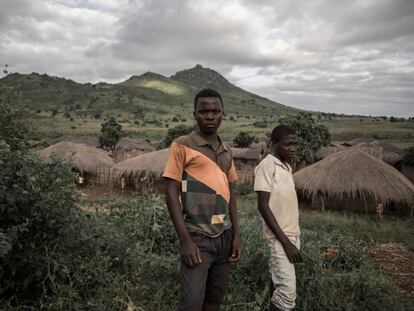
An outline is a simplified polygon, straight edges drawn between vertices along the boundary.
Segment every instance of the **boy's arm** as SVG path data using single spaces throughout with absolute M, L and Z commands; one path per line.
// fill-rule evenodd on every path
M 184 261 L 187 265 L 191 267 L 202 262 L 201 254 L 199 249 L 196 244 L 192 240 L 190 234 L 189 234 L 184 222 L 184 219 L 179 199 L 179 195 L 181 186 L 181 182 L 169 178 L 165 178 L 166 189 L 165 191 L 166 201 L 170 216 L 180 241 L 180 253 Z
M 261 191 L 257 191 L 258 197 L 258 208 L 262 216 L 266 223 L 275 235 L 282 245 L 286 254 L 286 255 L 291 263 L 299 263 L 303 261 L 303 258 L 301 253 L 293 243 L 289 239 L 282 230 L 279 225 L 276 219 L 270 209 L 268 204 L 270 196 L 270 192 Z
M 232 245 L 232 252 L 230 257 L 229 258 L 229 262 L 235 262 L 239 260 L 241 255 L 241 249 L 240 230 L 238 222 L 237 211 L 237 205 L 235 191 L 233 182 L 232 184 L 231 182 L 229 186 L 230 190 L 230 194 L 229 211 L 230 218 L 232 225 L 233 234 Z

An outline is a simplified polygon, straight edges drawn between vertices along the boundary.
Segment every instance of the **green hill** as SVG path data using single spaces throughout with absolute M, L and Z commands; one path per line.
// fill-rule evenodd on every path
M 67 79 L 37 73 L 27 74 L 12 73 L 0 79 L 0 90 L 5 87 L 13 91 L 28 109 L 28 117 L 37 133 L 37 138 L 52 139 L 67 136 L 99 135 L 101 124 L 111 116 L 115 116 L 129 136 L 136 136 L 159 141 L 165 136 L 167 129 L 180 124 L 193 125 L 193 98 L 198 90 L 208 87 L 218 90 L 223 97 L 226 119 L 219 132 L 226 140 L 231 141 L 241 130 L 255 135 L 263 142 L 266 138 L 266 133 L 272 129 L 280 117 L 302 111 L 286 106 L 246 91 L 232 84 L 219 73 L 211 69 L 197 65 L 190 69 L 180 71 L 169 77 L 150 72 L 137 76 L 135 75 L 120 83 L 80 83 Z M 327 125 L 335 140 L 348 140 L 356 138 L 373 138 L 398 144 L 403 147 L 412 145 L 413 130 L 414 122 L 398 122 L 392 123 L 387 119 L 368 118 L 364 117 L 313 113 L 320 123 Z
M 198 90 L 205 87 L 212 87 L 221 92 L 226 104 L 226 113 L 266 115 L 270 113 L 278 115 L 295 112 L 296 110 L 245 91 L 233 85 L 216 71 L 198 65 L 191 69 L 178 72 L 170 78 L 154 73 L 148 72 L 138 76 L 133 76 L 123 82 L 115 84 L 103 83 L 92 84 L 88 83 L 84 84 L 78 83 L 68 79 L 49 76 L 45 74 L 12 74 L 0 79 L 0 85 L 12 86 L 18 89 L 30 109 L 47 111 L 55 109 L 59 112 L 72 111 L 76 110 L 85 115 L 95 115 L 97 111 L 132 113 L 138 111 L 162 113 L 191 116 L 193 97 Z

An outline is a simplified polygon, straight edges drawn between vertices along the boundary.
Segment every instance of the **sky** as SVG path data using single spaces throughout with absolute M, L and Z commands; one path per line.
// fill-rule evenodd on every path
M 180 70 L 192 68 L 197 64 L 216 70 L 237 86 L 286 105 L 309 110 L 363 115 L 414 116 L 414 0 L 314 0 L 310 1 L 288 0 L 208 0 L 54 0 L 0 0 L 0 65 L 8 64 L 9 72 L 29 73 L 35 72 L 68 78 L 78 82 L 120 82 L 131 76 L 150 71 L 169 76 Z

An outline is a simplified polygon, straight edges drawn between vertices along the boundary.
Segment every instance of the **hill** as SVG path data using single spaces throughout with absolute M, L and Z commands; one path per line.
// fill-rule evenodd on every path
M 261 141 L 266 141 L 266 133 L 270 132 L 280 118 L 288 114 L 295 114 L 302 111 L 270 100 L 244 90 L 231 83 L 217 71 L 197 65 L 190 69 L 180 71 L 169 77 L 157 73 L 149 72 L 139 75 L 134 75 L 121 83 L 78 83 L 72 80 L 38 73 L 26 74 L 12 73 L 0 79 L 0 90 L 5 87 L 15 93 L 15 97 L 24 102 L 28 110 L 28 119 L 37 133 L 37 139 L 44 138 L 50 140 L 64 136 L 72 136 L 99 135 L 102 122 L 111 116 L 115 116 L 129 136 L 145 138 L 152 140 L 162 140 L 168 129 L 179 124 L 193 125 L 193 99 L 196 92 L 202 88 L 209 87 L 217 89 L 223 96 L 227 122 L 223 122 L 220 133 L 224 139 L 231 142 L 241 130 L 257 136 Z M 397 144 L 401 147 L 407 147 L 412 145 L 414 122 L 390 122 L 390 119 L 349 116 L 313 112 L 319 123 L 327 126 L 333 135 L 333 139 L 341 141 L 357 138 L 374 139 Z
M 138 76 L 133 76 L 125 81 L 116 84 L 102 83 L 92 84 L 88 83 L 82 84 L 63 78 L 34 73 L 30 74 L 22 74 L 14 73 L 0 79 L 0 85 L 13 86 L 18 86 L 18 90 L 30 109 L 48 111 L 53 109 L 59 112 L 79 110 L 85 115 L 95 115 L 98 110 L 109 112 L 119 111 L 129 113 L 137 111 L 164 113 L 180 115 L 184 114 L 190 116 L 192 111 L 192 101 L 196 91 L 205 87 L 212 87 L 221 92 L 226 104 L 226 113 L 231 114 L 235 113 L 242 114 L 270 115 L 269 113 L 281 115 L 296 112 L 297 110 L 266 99 L 245 91 L 232 84 L 216 71 L 198 65 L 191 69 L 178 72 L 170 78 L 161 75 L 156 73 L 148 72 Z

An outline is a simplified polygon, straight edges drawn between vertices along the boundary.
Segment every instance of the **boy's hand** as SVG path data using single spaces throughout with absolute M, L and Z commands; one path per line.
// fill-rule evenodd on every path
M 180 248 L 180 252 L 183 259 L 186 265 L 193 267 L 193 266 L 201 263 L 202 261 L 201 254 L 199 249 L 195 243 L 190 238 L 182 242 L 181 243 Z
M 300 263 L 303 261 L 303 257 L 302 254 L 294 244 L 289 240 L 287 242 L 282 244 L 287 257 L 288 257 L 289 261 L 294 264 L 296 263 Z
M 232 244 L 232 251 L 231 255 L 228 260 L 230 262 L 235 262 L 239 261 L 241 254 L 241 243 L 240 236 L 239 234 L 235 234 L 233 237 Z

